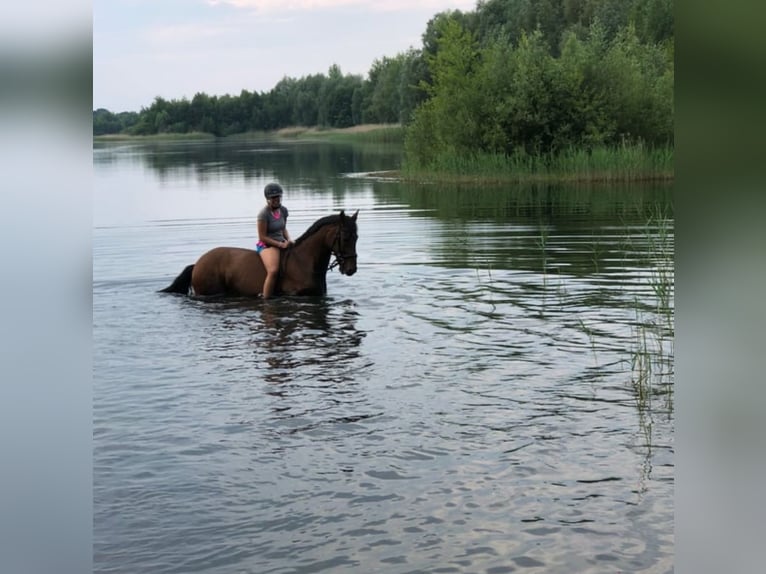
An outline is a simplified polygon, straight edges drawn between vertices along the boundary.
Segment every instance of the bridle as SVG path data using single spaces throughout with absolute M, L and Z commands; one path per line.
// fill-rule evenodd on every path
M 343 255 L 343 246 L 342 233 L 343 221 L 339 222 L 335 237 L 331 247 L 331 252 L 335 259 L 328 267 L 328 271 L 333 269 L 333 268 L 343 264 L 346 260 L 355 259 L 358 257 L 355 251 L 352 255 Z

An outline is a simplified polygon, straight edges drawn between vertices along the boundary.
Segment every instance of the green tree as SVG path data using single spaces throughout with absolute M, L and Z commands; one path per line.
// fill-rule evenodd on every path
M 118 115 L 104 108 L 99 108 L 93 112 L 93 135 L 118 134 L 126 127 Z
M 632 15 L 636 28 L 638 36 L 643 43 L 666 43 L 674 37 L 674 11 L 673 0 L 642 0 L 635 3 Z
M 405 141 L 405 146 L 423 162 L 432 155 L 432 151 L 426 147 L 460 153 L 471 153 L 475 148 L 476 139 L 482 130 L 479 100 L 481 95 L 473 76 L 479 64 L 479 51 L 471 33 L 463 29 L 459 22 L 449 18 L 441 21 L 436 32 L 438 37 L 435 55 L 426 55 L 432 79 L 431 83 L 424 82 L 422 86 L 430 98 L 415 113 Z
M 326 80 L 324 74 L 317 74 L 302 78 L 298 83 L 295 100 L 293 116 L 297 125 L 308 126 L 313 126 L 317 125 L 318 119 L 318 107 L 319 95 Z
M 353 125 L 353 112 L 354 92 L 363 85 L 361 77 L 348 75 L 344 77 L 339 67 L 334 64 L 330 67 L 327 79 L 323 85 L 319 95 L 318 124 L 323 126 L 343 128 Z
M 215 117 L 215 104 L 212 98 L 204 93 L 196 93 L 192 99 L 191 104 L 189 109 L 190 117 L 187 121 L 193 131 L 206 132 L 212 133 L 215 128 L 214 115 Z
M 421 86 L 427 84 L 426 79 L 430 77 L 427 64 L 422 51 L 411 49 L 405 55 L 399 79 L 399 89 L 400 99 L 399 122 L 407 126 L 412 120 L 415 110 L 427 99 L 427 93 Z
M 266 94 L 264 105 L 265 116 L 268 124 L 266 129 L 277 129 L 293 125 L 293 111 L 295 107 L 294 103 L 297 95 L 297 80 L 287 77 L 283 77 L 271 91 Z
M 368 82 L 369 86 L 369 94 L 363 116 L 366 122 L 375 123 L 395 123 L 399 121 L 399 116 L 401 103 L 400 88 L 400 76 L 403 68 L 404 56 L 400 55 L 395 58 L 383 58 L 375 61 L 370 69 Z

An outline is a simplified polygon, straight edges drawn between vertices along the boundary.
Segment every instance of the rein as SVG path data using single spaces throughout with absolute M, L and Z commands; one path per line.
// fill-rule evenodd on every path
M 348 259 L 357 259 L 357 254 L 355 253 L 347 256 L 343 255 L 342 234 L 341 235 L 342 222 L 339 222 L 335 237 L 331 248 L 331 252 L 334 257 L 334 261 L 329 265 L 327 270 L 329 271 L 338 266 Z

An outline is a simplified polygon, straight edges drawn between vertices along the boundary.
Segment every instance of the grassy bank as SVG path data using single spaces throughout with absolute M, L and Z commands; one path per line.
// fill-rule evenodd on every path
M 201 132 L 194 132 L 190 133 L 166 133 L 146 135 L 113 134 L 93 136 L 93 141 L 109 142 L 110 141 L 174 141 L 197 140 L 212 140 L 216 138 L 213 134 Z
M 404 140 L 404 128 L 397 124 L 366 124 L 347 128 L 290 127 L 278 130 L 276 136 L 284 139 L 309 140 L 335 142 L 364 143 L 393 144 L 402 144 Z
M 574 148 L 555 154 L 536 156 L 519 153 L 509 156 L 502 154 L 483 154 L 468 156 L 451 153 L 441 153 L 426 166 L 415 165 L 405 160 L 401 172 L 402 177 L 409 180 L 481 182 L 485 183 L 588 182 L 619 182 L 673 180 L 673 147 L 651 148 L 638 144 L 609 148 L 596 148 L 590 151 Z
M 639 143 L 610 148 L 604 147 L 588 150 L 572 148 L 559 153 L 536 156 L 520 153 L 509 156 L 502 154 L 489 154 L 467 155 L 455 153 L 439 153 L 426 167 L 404 159 L 402 169 L 374 175 L 415 182 L 504 184 L 511 183 L 546 183 L 671 181 L 674 177 L 673 147 L 649 148 Z M 275 136 L 286 139 L 358 143 L 403 143 L 405 131 L 401 125 L 381 124 L 369 124 L 344 129 L 293 127 L 277 131 Z
M 402 144 L 404 137 L 404 128 L 396 124 L 368 124 L 347 128 L 328 128 L 295 126 L 272 131 L 264 131 L 240 133 L 227 136 L 221 139 L 233 140 L 248 139 L 276 139 L 307 141 L 317 141 L 359 143 Z M 190 133 L 166 133 L 146 135 L 113 134 L 93 136 L 93 141 L 172 141 L 218 139 L 214 134 L 201 132 Z

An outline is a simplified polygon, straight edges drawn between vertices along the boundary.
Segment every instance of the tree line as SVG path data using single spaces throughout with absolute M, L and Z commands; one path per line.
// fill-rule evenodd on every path
M 192 99 L 168 100 L 157 96 L 150 106 L 138 112 L 114 113 L 103 108 L 93 112 L 93 135 L 121 133 L 132 135 L 203 132 L 221 136 L 254 131 L 267 131 L 293 126 L 315 126 L 341 128 L 367 123 L 405 123 L 424 98 L 424 94 L 416 87 L 424 77 L 422 73 L 422 57 L 415 49 L 392 57 L 385 57 L 374 62 L 366 79 L 359 75 L 343 74 L 338 65 L 332 65 L 327 74 L 316 74 L 297 79 L 286 77 L 279 81 L 273 89 L 264 93 L 242 90 L 239 95 L 210 96 L 204 93 L 197 93 Z
M 294 126 L 345 127 L 368 123 L 399 123 L 406 127 L 407 155 L 416 163 L 427 164 L 437 153 L 554 153 L 559 149 L 642 142 L 649 145 L 673 145 L 674 27 L 673 0 L 479 0 L 474 11 L 441 11 L 428 22 L 420 47 L 374 61 L 366 77 L 344 74 L 336 64 L 325 74 L 283 79 L 270 91 L 261 93 L 244 90 L 238 95 L 211 96 L 198 92 L 192 99 L 168 100 L 158 97 L 142 111 L 115 113 L 101 108 L 93 112 L 93 135 L 120 133 L 135 135 L 205 132 L 220 136 Z

